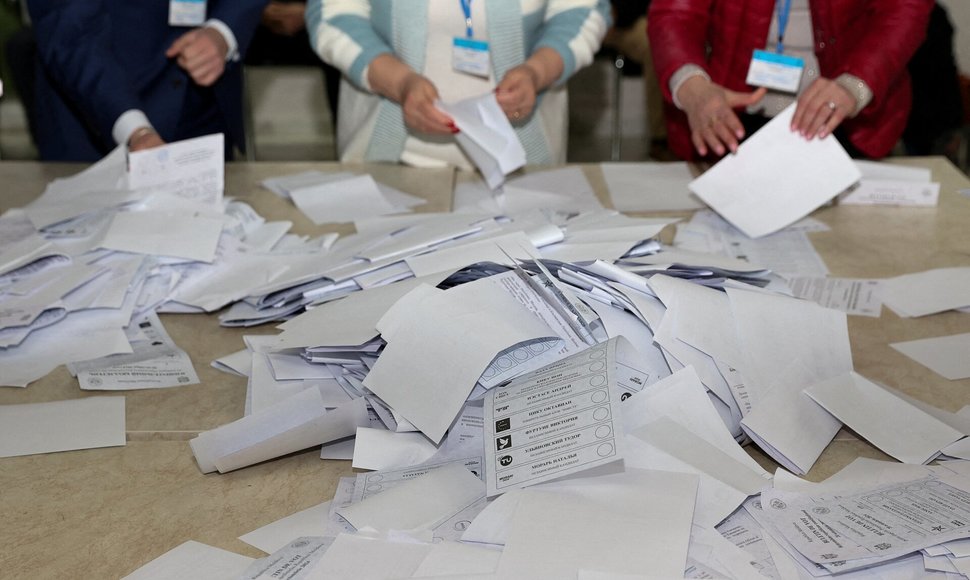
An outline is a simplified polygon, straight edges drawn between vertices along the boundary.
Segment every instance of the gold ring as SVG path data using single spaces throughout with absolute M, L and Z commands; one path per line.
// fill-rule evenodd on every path
M 513 119 L 518 119 L 520 118 L 520 114 L 519 111 L 514 111 L 512 114 Z

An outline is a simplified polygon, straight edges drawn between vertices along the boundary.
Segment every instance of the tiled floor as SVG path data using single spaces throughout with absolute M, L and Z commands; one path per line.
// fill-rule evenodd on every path
M 250 124 L 254 141 L 255 160 L 330 160 L 335 158 L 332 125 L 319 69 L 296 67 L 250 67 L 247 71 L 248 94 L 252 114 Z M 580 72 L 570 83 L 570 134 L 568 160 L 583 163 L 610 160 L 614 71 L 610 60 L 597 60 L 593 66 Z M 639 77 L 627 77 L 621 81 L 621 123 L 620 160 L 644 160 L 647 149 L 643 104 L 642 82 Z M 36 159 L 36 152 L 31 144 L 21 103 L 12 97 L 0 98 L 0 159 Z

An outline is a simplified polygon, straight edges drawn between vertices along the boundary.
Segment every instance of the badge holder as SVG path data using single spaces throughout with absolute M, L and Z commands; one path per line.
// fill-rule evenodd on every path
M 485 78 L 489 77 L 491 68 L 490 64 L 489 43 L 483 40 L 474 39 L 470 5 L 472 0 L 461 0 L 462 7 L 465 19 L 466 33 L 464 37 L 454 37 L 452 44 L 452 66 L 455 71 Z
M 791 93 L 797 93 L 805 66 L 802 58 L 760 50 L 755 50 L 747 74 L 746 83 L 753 86 L 763 87 L 774 90 Z
M 169 26 L 182 26 L 193 27 L 200 26 L 205 23 L 207 7 L 206 0 L 169 0 Z

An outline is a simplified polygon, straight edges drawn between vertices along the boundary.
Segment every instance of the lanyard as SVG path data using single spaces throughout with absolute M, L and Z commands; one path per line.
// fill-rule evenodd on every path
M 471 0 L 460 0 L 465 19 L 466 35 L 467 38 L 472 38 L 473 36 L 472 20 L 471 7 Z
M 778 31 L 777 52 L 781 55 L 784 51 L 783 39 L 789 18 L 791 6 L 791 0 L 777 0 Z M 470 24 L 470 18 L 465 21 Z M 464 4 L 466 0 L 462 0 Z

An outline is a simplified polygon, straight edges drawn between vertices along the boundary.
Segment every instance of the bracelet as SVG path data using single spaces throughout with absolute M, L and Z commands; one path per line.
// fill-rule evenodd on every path
M 130 146 L 132 142 L 136 141 L 136 140 L 153 133 L 155 133 L 155 131 L 152 127 L 148 126 L 142 126 L 133 131 L 129 138 L 127 143 Z

